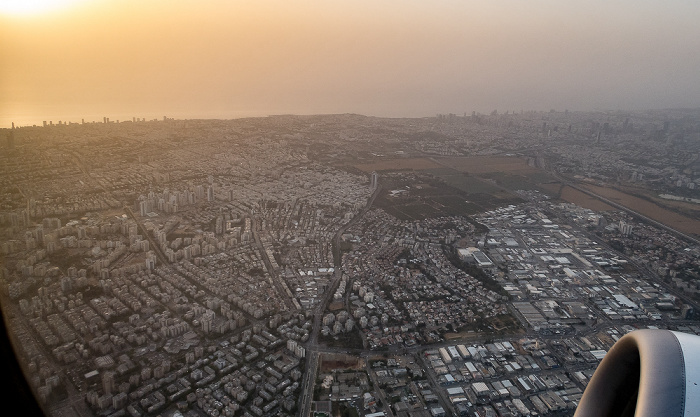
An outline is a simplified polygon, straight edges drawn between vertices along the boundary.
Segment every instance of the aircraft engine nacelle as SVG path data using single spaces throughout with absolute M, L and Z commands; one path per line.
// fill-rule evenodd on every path
M 575 413 L 574 417 L 600 417 L 615 416 L 656 417 L 660 416 L 679 417 L 700 416 L 700 336 L 691 335 L 667 330 L 636 330 L 620 338 L 602 360 L 586 388 Z

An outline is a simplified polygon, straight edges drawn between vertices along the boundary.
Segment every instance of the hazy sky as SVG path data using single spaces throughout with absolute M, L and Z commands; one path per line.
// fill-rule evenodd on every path
M 9 12 L 12 1 L 27 5 L 31 0 L 0 0 L 0 125 L 40 123 L 44 120 L 101 120 L 104 115 L 114 120 L 136 117 L 214 117 L 225 118 L 282 113 L 356 113 L 381 116 L 428 116 L 445 113 L 564 109 L 575 110 L 637 109 L 700 106 L 700 0 L 597 0 L 448 0 L 326 0 L 322 1 L 122 0 L 59 1 L 52 12 Z

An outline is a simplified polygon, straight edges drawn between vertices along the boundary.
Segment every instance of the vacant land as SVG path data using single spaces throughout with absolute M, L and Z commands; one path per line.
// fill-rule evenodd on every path
M 447 157 L 413 158 L 393 158 L 379 159 L 375 162 L 364 164 L 359 164 L 355 167 L 365 172 L 401 170 L 427 170 L 440 168 L 444 167 L 453 169 L 460 172 L 472 174 L 480 174 L 502 172 L 516 172 L 524 174 L 533 173 L 541 173 L 542 171 L 528 165 L 527 158 L 512 156 L 479 156 L 477 157 Z
M 394 158 L 390 159 L 379 159 L 375 162 L 366 164 L 359 164 L 354 167 L 364 172 L 398 171 L 409 170 L 423 170 L 435 168 L 439 168 L 441 166 L 430 159 L 424 158 Z
M 347 354 L 322 354 L 321 357 L 320 372 L 323 373 L 338 369 L 350 369 L 359 370 L 364 368 L 365 364 L 363 359 Z
M 583 187 L 599 195 L 633 210 L 648 217 L 684 233 L 700 235 L 700 220 L 683 215 L 661 207 L 650 201 L 624 193 L 615 189 L 588 184 L 582 184 Z
M 384 178 L 384 189 L 376 200 L 376 204 L 390 214 L 402 220 L 417 220 L 436 217 L 462 215 L 470 215 L 490 210 L 503 205 L 514 204 L 523 201 L 518 197 L 513 195 L 507 191 L 474 178 L 470 179 L 462 174 L 457 174 L 464 183 L 456 184 L 457 180 L 453 180 L 451 185 L 441 176 L 436 177 L 425 173 L 407 175 L 399 178 Z M 465 190 L 472 190 L 471 194 Z
M 569 186 L 564 186 L 561 190 L 561 196 L 560 198 L 568 202 L 573 203 L 579 206 L 596 211 L 606 211 L 615 210 L 613 207 L 596 198 L 582 192 Z
M 521 200 L 512 194 L 512 190 L 529 190 L 536 189 L 563 200 L 597 211 L 608 211 L 614 208 L 600 200 L 556 181 L 544 171 L 528 165 L 528 158 L 514 156 L 481 156 L 477 157 L 440 157 L 379 159 L 373 163 L 356 165 L 357 169 L 366 172 L 410 171 L 428 174 L 440 182 L 428 182 L 417 188 L 415 182 L 408 182 L 401 185 L 409 192 L 393 198 L 385 192 L 378 200 L 378 205 L 396 217 L 409 220 L 448 215 L 468 215 L 492 209 L 498 206 L 517 203 Z M 645 199 L 611 188 L 587 184 L 583 186 L 595 193 L 616 202 L 684 233 L 700 235 L 700 221 L 688 207 L 679 207 L 690 214 L 684 215 Z M 666 206 L 684 203 L 663 201 Z
M 434 158 L 435 161 L 443 165 L 444 168 L 425 170 L 442 179 L 448 184 L 472 195 L 477 194 L 487 194 L 500 199 L 511 199 L 513 190 L 538 190 L 548 192 L 540 185 L 554 181 L 552 177 L 544 171 L 534 167 L 529 166 L 527 158 L 511 156 L 484 156 L 482 157 L 452 157 Z
M 508 172 L 532 173 L 541 172 L 539 169 L 529 166 L 526 158 L 513 156 L 485 156 L 481 157 L 446 157 L 434 158 L 434 160 L 445 166 L 450 167 L 459 171 L 471 174 L 481 174 L 499 172 L 503 173 Z
M 402 220 L 419 220 L 427 218 L 461 215 L 470 215 L 484 211 L 481 205 L 474 204 L 467 201 L 465 196 L 460 194 L 458 190 L 450 191 L 445 189 L 446 193 L 429 196 L 408 195 L 396 197 L 393 197 L 387 193 L 383 193 L 377 200 L 377 206 L 382 208 L 390 214 Z
M 481 175 L 481 177 L 489 179 L 495 182 L 495 184 L 510 190 L 537 190 L 544 191 L 540 185 L 545 182 L 549 182 L 553 180 L 548 177 L 541 179 L 537 174 L 525 175 L 517 173 L 489 173 Z
M 472 176 L 468 176 L 462 173 L 455 171 L 451 174 L 446 174 L 438 175 L 446 184 L 470 194 L 475 194 L 479 193 L 486 194 L 492 194 L 501 192 L 502 188 L 495 185 L 495 183 L 491 183 L 485 180 Z

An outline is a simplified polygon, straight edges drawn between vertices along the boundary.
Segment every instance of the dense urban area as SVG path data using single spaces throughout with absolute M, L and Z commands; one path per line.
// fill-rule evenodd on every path
M 0 288 L 2 312 L 20 363 L 38 402 L 49 416 L 237 416 L 397 416 L 571 416 L 597 365 L 618 338 L 635 329 L 656 327 L 700 335 L 700 110 L 670 110 L 641 112 L 501 112 L 392 120 L 358 115 L 278 116 L 230 120 L 104 120 L 73 123 L 58 121 L 0 130 Z

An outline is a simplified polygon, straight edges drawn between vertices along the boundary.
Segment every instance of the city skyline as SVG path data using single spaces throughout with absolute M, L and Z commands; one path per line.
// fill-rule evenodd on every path
M 694 2 L 674 1 L 661 6 L 646 2 L 560 4 L 552 1 L 520 2 L 501 0 L 494 2 L 352 2 L 244 2 L 172 3 L 120 1 L 76 2 L 46 13 L 17 13 L 0 8 L 1 36 L 0 126 L 41 124 L 44 120 L 77 122 L 139 118 L 232 118 L 278 114 L 320 114 L 353 113 L 384 117 L 423 117 L 443 113 L 546 110 L 635 110 L 700 106 L 700 88 L 696 82 L 700 66 L 696 53 L 700 48 L 698 29 L 694 21 L 700 9 Z

